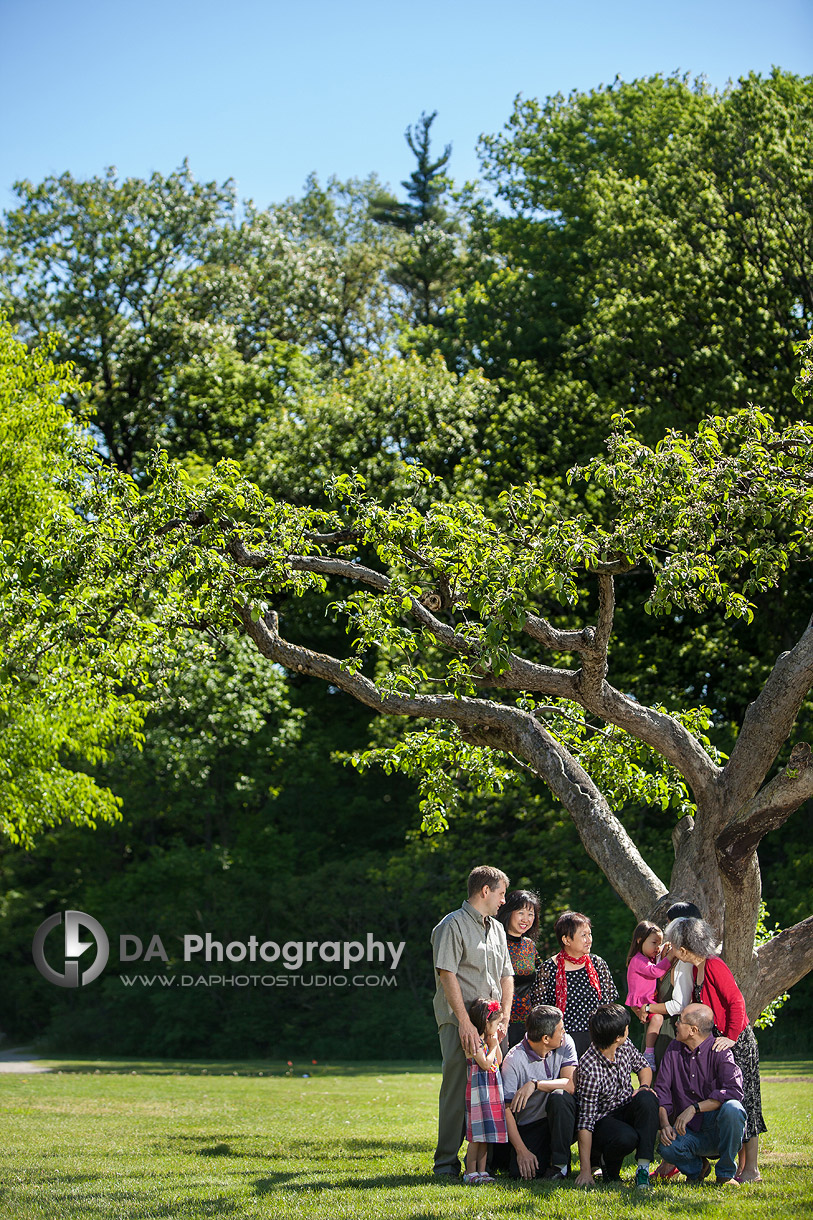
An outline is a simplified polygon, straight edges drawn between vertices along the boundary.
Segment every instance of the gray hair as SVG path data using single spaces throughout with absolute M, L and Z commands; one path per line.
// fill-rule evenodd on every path
M 675 949 L 684 949 L 701 958 L 705 959 L 716 955 L 718 944 L 716 935 L 712 927 L 702 919 L 688 918 L 680 918 L 669 925 L 670 935 L 664 938 L 669 940 Z

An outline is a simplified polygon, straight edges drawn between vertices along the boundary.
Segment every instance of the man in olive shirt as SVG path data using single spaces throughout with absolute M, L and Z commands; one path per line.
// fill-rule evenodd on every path
M 479 866 L 470 873 L 468 880 L 468 898 L 459 910 L 449 913 L 433 930 L 431 938 L 437 987 L 434 1004 L 443 1061 L 439 1108 L 438 1141 L 434 1161 L 434 1173 L 439 1176 L 456 1177 L 460 1171 L 458 1154 L 465 1135 L 466 1119 L 465 1100 L 467 1077 L 467 1058 L 475 1054 L 480 1038 L 468 1015 L 468 1006 L 477 998 L 498 1001 L 502 1009 L 501 1037 L 507 1032 L 513 996 L 513 974 L 503 925 L 495 918 L 504 901 L 508 879 L 502 871 L 489 866 Z

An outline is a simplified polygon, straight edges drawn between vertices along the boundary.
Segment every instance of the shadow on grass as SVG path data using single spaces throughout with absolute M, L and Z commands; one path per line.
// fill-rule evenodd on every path
M 81 1196 L 82 1214 L 106 1217 L 125 1214 L 128 1220 L 162 1220 L 178 1216 L 178 1202 L 158 1203 L 145 1199 L 145 1192 L 107 1188 L 103 1192 Z M 58 1176 L 36 1175 L 37 1198 L 42 1199 L 46 1188 L 48 1200 L 55 1216 L 72 1213 L 77 1205 L 76 1186 L 91 1182 L 97 1184 L 103 1181 L 102 1174 L 62 1174 Z M 195 1219 L 206 1220 L 210 1217 L 224 1217 L 242 1214 L 242 1206 L 236 1201 L 222 1197 L 190 1196 L 186 1203 L 194 1206 Z M 1 1193 L 11 1202 L 16 1192 L 5 1190 Z M 10 1214 L 25 1215 L 21 1210 Z
M 94 1059 L 79 1057 L 62 1060 L 50 1057 L 47 1052 L 43 1052 L 42 1058 L 35 1061 L 47 1066 L 48 1071 L 68 1074 L 155 1075 L 262 1077 L 271 1078 L 334 1077 L 350 1078 L 373 1075 L 440 1075 L 440 1063 L 420 1061 L 366 1062 L 353 1062 L 339 1061 L 314 1064 L 307 1060 L 294 1060 L 291 1064 L 262 1060 L 237 1061 L 181 1060 Z

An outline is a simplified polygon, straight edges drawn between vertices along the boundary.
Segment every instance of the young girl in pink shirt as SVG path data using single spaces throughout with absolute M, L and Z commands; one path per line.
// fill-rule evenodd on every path
M 660 928 L 652 921 L 642 921 L 636 926 L 627 960 L 628 992 L 626 1002 L 628 1006 L 638 1008 L 656 1001 L 657 981 L 672 968 L 672 961 L 664 954 L 670 945 L 663 945 L 663 935 Z M 654 1072 L 655 1066 L 654 1047 L 663 1022 L 663 1016 L 654 1013 L 647 1016 L 644 1056 Z M 664 956 L 657 960 L 663 947 Z

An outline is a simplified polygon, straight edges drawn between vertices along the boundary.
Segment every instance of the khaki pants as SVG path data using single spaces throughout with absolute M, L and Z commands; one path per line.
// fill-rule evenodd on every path
M 458 1175 L 460 1171 L 459 1151 L 465 1137 L 466 1123 L 466 1108 L 465 1101 L 468 1072 L 467 1059 L 460 1043 L 459 1030 L 456 1024 L 447 1023 L 438 1028 L 442 1059 L 442 1080 L 439 1098 L 438 1142 L 434 1159 L 434 1174 L 439 1175 Z

